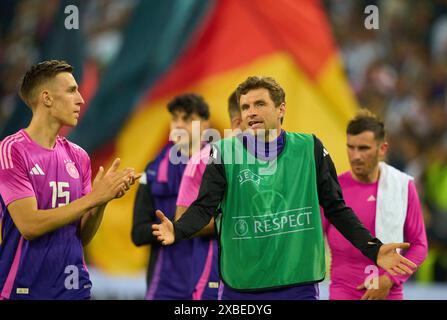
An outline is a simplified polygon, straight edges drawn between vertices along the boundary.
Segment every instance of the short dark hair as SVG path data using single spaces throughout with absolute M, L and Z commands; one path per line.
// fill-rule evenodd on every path
M 34 89 L 39 85 L 50 79 L 54 78 L 58 74 L 64 72 L 72 73 L 74 69 L 73 67 L 65 61 L 59 60 L 50 60 L 48 61 L 44 61 L 31 66 L 22 79 L 20 86 L 19 95 L 24 102 L 25 102 L 31 109 L 34 103 L 33 99 Z
M 379 119 L 376 115 L 367 109 L 361 109 L 353 119 L 348 123 L 347 130 L 347 134 L 352 135 L 357 135 L 362 133 L 366 131 L 373 131 L 376 141 L 383 141 L 385 138 L 385 130 L 383 121 Z
M 241 113 L 239 105 L 237 100 L 236 91 L 235 91 L 229 96 L 228 101 L 228 112 L 231 120 L 237 116 L 239 116 L 240 118 Z
M 274 79 L 270 77 L 258 76 L 250 76 L 242 83 L 238 86 L 236 90 L 237 102 L 240 103 L 240 99 L 241 95 L 245 95 L 251 90 L 263 88 L 268 89 L 270 97 L 274 103 L 277 108 L 279 106 L 283 103 L 285 103 L 285 93 L 283 89 Z
M 171 114 L 177 111 L 181 111 L 185 112 L 188 117 L 195 113 L 203 120 L 208 120 L 210 116 L 209 107 L 205 101 L 202 96 L 196 94 L 190 93 L 177 96 L 172 100 L 168 103 L 168 109 Z

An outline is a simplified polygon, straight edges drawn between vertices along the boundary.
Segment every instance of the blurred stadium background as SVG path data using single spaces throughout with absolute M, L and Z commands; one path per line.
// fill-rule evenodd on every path
M 348 120 L 361 105 L 385 118 L 391 147 L 387 159 L 390 164 L 414 176 L 423 204 L 430 250 L 427 260 L 407 284 L 406 297 L 410 299 L 447 299 L 447 0 L 382 0 L 372 1 L 350 0 L 96 0 L 1 0 L 0 8 L 0 139 L 26 125 L 32 115 L 16 94 L 18 80 L 30 65 L 45 59 L 64 59 L 76 67 L 75 75 L 86 103 L 79 126 L 73 129 L 64 128 L 64 134 L 87 150 L 92 158 L 93 175 L 100 164 L 107 164 L 118 155 L 123 163 L 140 171 L 168 140 L 169 118 L 165 105 L 174 95 L 184 92 L 201 93 L 211 106 L 213 126 L 221 131 L 229 127 L 226 99 L 239 83 L 252 74 L 274 76 L 285 89 L 288 108 L 284 124 L 286 129 L 314 133 L 322 139 L 333 158 L 339 173 L 348 169 L 344 131 Z M 94 240 L 85 250 L 92 277 L 94 297 L 98 299 L 138 299 L 143 297 L 145 286 L 144 275 L 150 248 L 135 248 L 130 237 L 134 191 L 109 205 L 102 225 Z M 379 30 L 367 30 L 363 24 L 367 16 L 363 11 L 369 4 L 379 7 Z M 70 14 L 63 11 L 69 4 L 79 8 L 79 29 L 66 29 L 64 22 Z M 327 280 L 322 286 L 322 299 L 327 298 Z

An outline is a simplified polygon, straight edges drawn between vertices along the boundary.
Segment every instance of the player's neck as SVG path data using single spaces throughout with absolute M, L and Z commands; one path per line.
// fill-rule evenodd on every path
M 48 149 L 52 149 L 55 144 L 59 130 L 61 129 L 61 125 L 52 121 L 47 117 L 38 114 L 34 114 L 30 124 L 25 130 L 32 140 L 41 146 Z
M 263 135 L 259 133 L 261 132 L 257 131 L 253 133 L 256 139 L 259 140 L 266 142 L 264 143 L 269 143 L 275 141 L 281 135 L 282 131 L 281 126 L 279 126 L 279 127 L 271 129 L 265 129 L 267 130 L 263 131 L 264 135 Z
M 282 125 L 280 125 L 273 129 L 270 129 L 266 130 L 266 134 L 264 138 L 265 141 L 267 142 L 271 142 L 275 140 L 280 136 L 282 131 L 281 126 Z
M 380 174 L 379 168 L 377 165 L 375 168 L 370 174 L 366 175 L 357 175 L 352 171 L 351 170 L 351 175 L 353 178 L 355 180 L 362 183 L 374 183 L 378 181 Z

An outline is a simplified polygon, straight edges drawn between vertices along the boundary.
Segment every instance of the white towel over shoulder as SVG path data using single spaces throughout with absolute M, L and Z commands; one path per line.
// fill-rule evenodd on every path
M 383 162 L 379 162 L 379 166 L 380 174 L 378 188 L 376 207 L 376 220 L 375 225 L 376 237 L 384 243 L 400 242 L 404 242 L 404 226 L 406 218 L 408 202 L 408 182 L 414 178 Z

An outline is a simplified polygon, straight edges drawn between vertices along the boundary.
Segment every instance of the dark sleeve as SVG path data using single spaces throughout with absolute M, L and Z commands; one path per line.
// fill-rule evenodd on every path
M 367 257 L 376 263 L 379 250 L 382 243 L 377 238 L 373 238 L 369 231 L 363 225 L 351 208 L 346 206 L 338 180 L 336 170 L 330 156 L 319 139 L 314 136 L 314 147 L 317 176 L 317 184 L 319 203 L 323 207 L 325 216 L 345 238 L 349 241 Z
M 223 164 L 219 161 L 218 163 L 214 162 L 210 156 L 210 161 L 207 165 L 204 172 L 199 190 L 198 198 L 191 204 L 179 220 L 173 223 L 175 231 L 175 241 L 178 241 L 182 239 L 189 238 L 206 226 L 207 226 L 213 216 L 214 218 L 217 213 L 217 209 L 223 198 L 227 185 L 224 168 Z M 220 155 L 215 154 L 214 157 L 220 160 Z M 213 147 L 211 152 L 218 152 Z
M 133 243 L 137 246 L 152 244 L 160 245 L 159 243 L 152 233 L 152 224 L 154 223 L 155 215 L 155 210 L 154 201 L 151 192 L 150 184 L 144 184 L 140 183 L 139 185 L 134 203 L 133 216 L 133 222 L 132 227 L 131 236 Z

